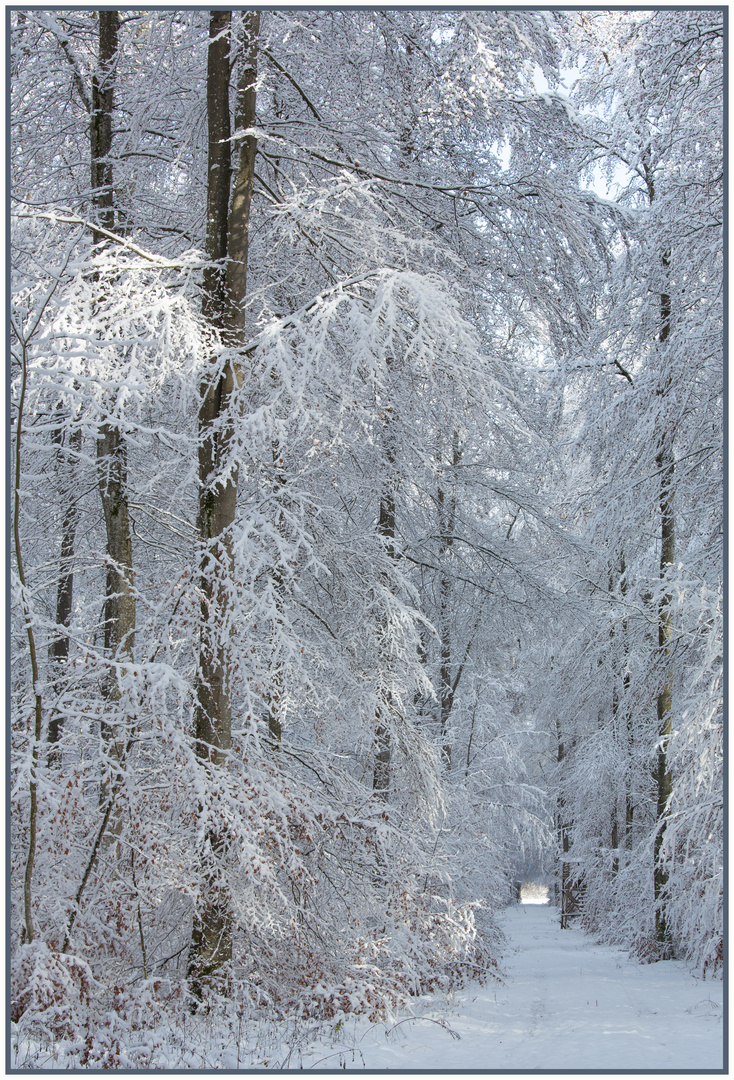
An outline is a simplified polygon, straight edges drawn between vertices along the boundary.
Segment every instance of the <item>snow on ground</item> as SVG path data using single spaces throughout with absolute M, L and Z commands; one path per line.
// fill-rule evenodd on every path
M 681 962 L 670 961 L 639 966 L 618 949 L 599 945 L 578 929 L 560 930 L 557 910 L 535 900 L 508 908 L 502 920 L 508 940 L 503 983 L 473 984 L 446 1002 L 443 1010 L 428 1009 L 422 1016 L 392 1024 L 366 1026 L 364 1021 L 349 1024 L 342 1036 L 353 1035 L 352 1050 L 315 1048 L 302 1052 L 302 1067 L 395 1070 L 528 1070 L 545 1069 L 616 1070 L 721 1069 L 723 1065 L 723 990 L 721 981 L 704 982 L 695 978 Z
M 463 1069 L 491 1072 L 547 1070 L 570 1071 L 722 1070 L 723 1064 L 723 989 L 721 981 L 701 982 L 678 961 L 639 966 L 618 949 L 598 945 L 578 929 L 560 930 L 557 910 L 547 905 L 546 892 L 526 889 L 522 894 L 524 903 L 507 908 L 502 918 L 508 946 L 502 961 L 503 978 L 481 985 L 476 982 L 448 998 L 429 994 L 413 1002 L 413 1014 L 377 1024 L 355 1017 L 327 1023 L 266 1021 L 235 1031 L 195 1016 L 182 1029 L 158 1031 L 158 1048 L 141 1067 L 174 1071 L 313 1070 L 437 1071 L 451 1074 Z M 46 1071 L 79 1068 L 77 1054 L 26 1043 L 19 1048 L 13 1040 L 13 1067 Z

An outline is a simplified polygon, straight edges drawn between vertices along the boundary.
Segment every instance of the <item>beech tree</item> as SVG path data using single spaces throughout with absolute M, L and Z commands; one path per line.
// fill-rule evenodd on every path
M 630 208 L 617 233 L 620 247 L 608 293 L 608 314 L 595 346 L 599 375 L 589 375 L 584 438 L 588 460 L 604 479 L 596 485 L 588 474 L 584 508 L 591 558 L 583 575 L 610 627 L 601 633 L 594 627 L 600 666 L 606 671 L 605 703 L 598 706 L 617 732 L 611 741 L 600 731 L 606 747 L 621 743 L 649 769 L 654 754 L 654 787 L 640 775 L 632 792 L 627 764 L 627 792 L 589 833 L 589 855 L 578 845 L 575 858 L 589 876 L 589 862 L 610 846 L 609 820 L 615 837 L 611 845 L 616 851 L 622 819 L 629 842 L 636 833 L 653 875 L 641 874 L 652 886 L 653 935 L 663 956 L 684 945 L 670 936 L 669 914 L 682 900 L 667 891 L 669 868 L 677 857 L 665 839 L 676 784 L 687 782 L 671 770 L 670 755 L 683 723 L 683 707 L 700 640 L 691 630 L 687 609 L 701 611 L 683 582 L 692 574 L 712 601 L 720 589 L 721 473 L 717 467 L 721 413 L 721 262 L 716 236 L 721 226 L 720 150 L 721 144 L 721 26 L 718 13 L 684 13 L 666 18 L 660 12 L 649 16 L 581 17 L 579 47 L 588 60 L 577 89 L 580 103 L 596 103 L 588 118 L 567 107 L 589 143 L 588 160 L 621 185 L 620 206 Z M 643 929 L 638 921 L 634 929 L 640 949 L 655 952 Z M 606 902 L 597 896 L 596 926 L 606 919 Z M 604 684 L 586 669 L 584 686 L 598 689 Z M 706 624 L 717 626 L 716 600 Z M 609 516 L 607 506 L 618 505 L 620 516 Z M 594 399 L 601 393 L 607 407 L 602 411 Z M 689 562 L 690 543 L 700 552 Z M 617 865 L 615 854 L 602 877 Z
M 13 552 L 12 660 L 13 1018 L 32 1037 L 74 1040 L 99 1029 L 108 996 L 156 1015 L 183 1007 L 289 1016 L 379 1015 L 411 995 L 493 970 L 501 945 L 493 914 L 508 899 L 517 868 L 558 860 L 576 884 L 582 918 L 653 955 L 677 950 L 710 971 L 720 962 L 719 839 L 720 737 L 719 461 L 721 434 L 719 187 L 720 148 L 705 139 L 721 120 L 716 14 L 507 11 L 39 11 L 11 12 Z M 94 1036 L 82 1064 L 140 1064 Z M 705 898 L 707 921 L 692 932 L 690 887 Z M 625 939 L 618 914 L 645 909 Z M 563 84 L 574 55 L 582 72 L 573 90 Z M 45 985 L 57 987 L 51 1014 L 42 1003 Z M 604 168 L 620 188 L 599 194 Z

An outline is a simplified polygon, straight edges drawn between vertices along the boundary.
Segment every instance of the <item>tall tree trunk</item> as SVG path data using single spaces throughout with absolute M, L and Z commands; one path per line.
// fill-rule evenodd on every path
M 458 677 L 452 683 L 453 664 L 451 631 L 452 581 L 447 565 L 453 546 L 456 511 L 456 494 L 452 491 L 448 498 L 440 485 L 437 490 L 437 498 L 439 533 L 439 561 L 441 568 L 439 587 L 439 624 L 440 646 L 439 691 L 440 734 L 442 742 L 442 758 L 447 771 L 451 769 L 452 749 L 448 737 L 448 728 Z M 452 465 L 455 470 L 463 456 L 458 441 L 458 433 L 454 432 L 452 443 Z
M 616 875 L 619 869 L 619 831 L 618 810 L 616 801 L 612 808 L 611 823 L 611 848 L 614 853 L 612 861 L 612 872 Z
M 133 586 L 133 553 L 127 487 L 127 449 L 120 422 L 113 406 L 98 431 L 96 441 L 97 473 L 106 531 L 106 573 L 104 619 L 104 650 L 108 663 L 133 654 L 136 608 Z M 92 200 L 95 221 L 108 230 L 114 229 L 114 203 L 113 168 L 111 159 L 115 72 L 118 45 L 119 13 L 115 10 L 100 10 L 98 14 L 98 66 L 92 81 L 92 107 L 90 123 Z M 102 720 L 102 737 L 113 763 L 119 761 L 125 737 L 118 725 Z M 111 662 L 103 683 L 103 691 L 113 710 L 120 698 L 119 683 Z M 109 780 L 106 776 L 102 781 L 101 798 L 105 802 L 109 789 Z M 103 234 L 94 231 L 93 240 L 97 247 L 106 243 Z
M 660 600 L 658 612 L 658 644 L 663 667 L 662 684 L 657 697 L 658 745 L 655 775 L 657 792 L 657 827 L 654 849 L 654 893 L 656 908 L 656 937 L 665 958 L 669 955 L 670 943 L 666 922 L 664 892 L 668 877 L 662 855 L 665 826 L 665 816 L 672 788 L 672 779 L 668 764 L 668 745 L 672 729 L 672 686 L 673 674 L 671 662 L 673 630 L 672 615 L 672 595 L 667 591 Z M 660 486 L 659 500 L 661 524 L 660 576 L 663 582 L 675 560 L 674 479 L 675 467 L 671 433 L 664 429 L 659 436 L 656 460 Z M 659 343 L 664 346 L 670 335 L 671 305 L 670 294 L 663 292 L 660 298 L 660 322 Z M 651 177 L 648 182 L 649 199 L 651 204 L 655 197 L 654 183 Z M 669 253 L 662 256 L 662 272 L 667 275 L 669 264 Z M 666 379 L 657 393 L 664 400 L 666 389 Z
M 92 107 L 90 123 L 92 201 L 97 222 L 106 229 L 112 230 L 114 226 L 114 209 L 113 170 L 110 155 L 112 144 L 112 119 L 114 100 L 115 64 L 118 48 L 119 13 L 115 10 L 99 10 L 98 15 L 98 66 L 92 80 Z M 103 242 L 104 236 L 96 231 L 92 236 L 95 245 Z
M 665 830 L 665 816 L 672 789 L 672 779 L 668 764 L 668 746 L 672 732 L 672 690 L 673 680 L 672 657 L 673 624 L 672 615 L 672 596 L 667 590 L 661 598 L 658 609 L 658 638 L 659 656 L 663 668 L 661 686 L 657 698 L 658 742 L 655 776 L 657 793 L 656 817 L 657 823 L 654 847 L 654 888 L 656 937 L 663 958 L 670 956 L 670 940 L 665 917 L 665 888 L 668 878 L 662 853 Z M 658 435 L 656 461 L 659 480 L 659 503 L 661 523 L 660 576 L 664 583 L 675 559 L 674 479 L 675 467 L 672 433 L 663 426 Z M 671 327 L 671 298 L 666 289 L 660 296 L 660 318 L 659 345 L 664 346 L 669 338 Z M 653 170 L 644 165 L 649 203 L 653 203 L 656 196 Z M 663 275 L 667 279 L 671 254 L 665 251 L 661 260 Z M 663 401 L 667 388 L 667 378 L 662 378 L 658 394 Z
M 394 467 L 396 459 L 396 450 L 394 440 L 394 423 L 396 418 L 392 411 L 392 404 L 388 400 L 384 412 L 385 420 L 383 438 L 387 468 L 387 476 L 383 484 L 378 517 L 378 532 L 383 540 L 385 552 L 391 560 L 395 560 L 396 512 Z M 373 773 L 373 791 L 378 799 L 388 801 L 391 779 L 391 760 L 392 754 L 389 723 L 387 719 L 393 711 L 393 702 L 389 690 L 382 692 L 382 702 L 377 708 L 375 738 L 375 755 Z M 392 357 L 386 357 L 387 373 L 391 373 L 394 361 Z
M 560 723 L 557 719 L 556 723 L 557 739 L 557 760 L 559 768 L 559 793 L 557 799 L 557 833 L 559 849 L 560 869 L 560 892 L 561 928 L 568 928 L 568 923 L 569 864 L 567 858 L 570 848 L 569 826 L 566 820 L 566 809 L 563 788 L 564 781 L 562 772 L 563 764 L 566 754 Z
M 569 858 L 573 828 L 573 821 L 568 819 L 564 788 L 563 763 L 567 756 L 567 751 L 559 721 L 556 721 L 557 741 L 557 759 L 559 766 L 559 794 L 557 800 L 557 832 L 560 851 L 561 869 L 561 928 L 569 928 L 572 924 L 572 920 L 582 915 L 582 907 L 586 887 L 582 873 L 572 871 L 571 862 Z
M 556 806 L 556 823 L 560 869 L 560 890 L 561 926 L 564 927 L 563 916 L 563 904 L 566 870 L 566 865 L 563 857 L 568 849 L 565 840 L 565 801 L 563 793 L 563 783 L 562 766 L 565 756 L 565 751 L 560 723 L 556 719 L 557 747 L 557 760 L 559 768 L 559 791 Z
M 56 611 L 56 626 L 64 629 L 50 641 L 48 652 L 52 686 L 56 695 L 62 692 L 62 675 L 69 658 L 69 639 L 67 631 L 70 625 L 73 600 L 73 560 L 78 519 L 78 503 L 72 480 L 63 494 L 67 501 L 62 521 L 60 564 L 60 574 L 57 586 Z M 59 745 L 62 733 L 63 719 L 58 708 L 52 708 L 49 717 L 47 738 L 49 746 L 48 766 L 60 765 Z M 77 427 L 68 436 L 68 457 L 72 479 L 81 450 L 81 428 Z M 63 429 L 60 425 L 53 438 L 58 447 L 58 463 L 63 467 Z
M 283 721 L 282 710 L 285 672 L 283 664 L 278 656 L 277 625 L 282 616 L 284 599 L 284 578 L 282 569 L 276 553 L 276 562 L 271 573 L 276 613 L 276 625 L 271 632 L 271 665 L 268 679 L 267 698 L 267 723 L 272 749 L 279 750 L 282 737 Z M 271 448 L 273 468 L 273 492 L 276 498 L 286 485 L 286 478 L 281 465 L 282 460 L 279 445 L 275 442 Z M 279 533 L 285 537 L 286 527 L 283 510 L 279 508 L 276 527 Z
M 625 726 L 626 730 L 624 787 L 625 801 L 624 844 L 626 850 L 631 850 L 635 807 L 633 786 L 634 778 L 634 730 L 632 710 L 629 701 L 629 689 L 630 685 L 628 623 L 626 616 L 622 621 L 623 663 L 622 691 L 625 704 Z M 620 559 L 620 590 L 624 603 L 628 590 L 628 584 L 624 551 L 621 552 Z
M 235 174 L 228 220 L 227 281 L 230 331 L 234 345 L 243 340 L 245 324 L 245 302 L 247 290 L 247 276 L 251 203 L 254 182 L 257 141 L 255 134 L 251 133 L 239 138 L 239 156 Z M 256 121 L 256 91 L 258 43 L 260 24 L 260 11 L 243 12 L 243 48 L 244 58 L 238 83 L 235 113 L 235 131 L 240 133 L 254 128 Z
M 199 416 L 199 507 L 197 525 L 202 554 L 200 570 L 201 622 L 195 727 L 197 758 L 215 767 L 223 767 L 231 744 L 231 706 L 223 646 L 219 634 L 221 607 L 227 603 L 225 573 L 230 558 L 225 533 L 234 519 L 236 489 L 234 477 L 217 484 L 223 437 L 215 424 L 226 412 L 232 390 L 232 371 L 229 365 L 218 377 L 209 377 L 202 383 Z M 227 326 L 226 271 L 227 233 L 231 164 L 229 96 L 231 11 L 212 11 L 210 19 L 207 79 L 208 156 L 206 252 L 210 263 L 204 273 L 203 314 L 222 333 Z M 188 967 L 194 997 L 201 997 L 203 979 L 232 957 L 232 920 L 229 894 L 216 865 L 224 850 L 226 839 L 224 827 L 213 826 L 208 837 L 213 864 L 205 866 L 202 902 L 194 917 Z
M 448 738 L 448 724 L 453 702 L 453 695 L 451 683 L 452 659 L 451 625 L 450 621 L 451 582 L 449 577 L 443 572 L 439 585 L 440 620 L 439 618 L 440 652 L 439 689 L 440 733 L 442 744 L 442 759 L 447 772 L 451 769 L 452 748 Z M 439 497 L 443 494 L 439 488 Z
M 127 487 L 127 448 L 118 423 L 112 420 L 101 425 L 97 435 L 97 462 L 98 482 L 105 522 L 107 546 L 107 564 L 104 618 L 104 641 L 105 655 L 111 660 L 132 656 L 135 635 L 136 605 L 133 589 L 133 566 L 132 543 Z M 105 681 L 105 692 L 109 701 L 119 701 L 119 686 L 114 670 L 110 669 Z
M 623 759 L 622 789 L 624 798 L 624 808 L 625 822 L 630 805 L 630 790 L 628 785 L 630 776 L 629 747 L 629 729 L 630 719 L 626 693 L 629 684 L 627 630 L 627 621 L 623 617 L 621 625 L 621 642 L 615 646 L 615 623 L 610 628 L 610 652 L 612 659 L 612 713 L 614 744 L 617 752 Z M 611 846 L 613 853 L 612 870 L 615 875 L 619 869 L 620 830 L 622 810 L 618 783 L 615 790 L 611 819 Z M 617 585 L 623 601 L 627 590 L 624 551 L 620 551 L 618 566 L 612 568 L 610 575 L 610 593 L 614 594 Z M 625 717 L 621 716 L 620 703 L 620 689 L 624 706 Z
M 391 778 L 391 745 L 389 728 L 384 718 L 391 713 L 392 701 L 389 691 L 385 691 L 382 705 L 378 709 L 375 739 L 376 746 L 373 776 L 373 791 L 378 798 L 384 801 L 388 800 Z M 395 554 L 395 498 L 392 475 L 390 476 L 381 496 L 378 521 L 378 532 L 384 540 L 387 554 L 394 560 Z M 392 445 L 388 443 L 387 458 L 391 470 L 396 458 Z
M 201 623 L 195 728 L 197 757 L 212 768 L 225 768 L 231 744 L 231 692 L 225 644 L 221 629 L 226 621 L 232 560 L 230 530 L 235 516 L 237 496 L 237 470 L 232 468 L 222 480 L 221 471 L 232 441 L 232 399 L 242 380 L 242 373 L 230 357 L 219 371 L 204 380 L 200 392 L 198 469 L 199 475 L 199 506 L 197 525 L 200 547 Z M 230 208 L 231 136 L 229 105 L 231 11 L 213 10 L 210 16 L 207 82 L 208 162 L 206 252 L 210 264 L 204 274 L 203 314 L 230 348 L 241 342 L 244 330 L 250 211 L 256 149 L 255 135 L 242 137 Z M 232 958 L 232 920 L 230 896 L 221 864 L 228 842 L 224 823 L 212 827 L 208 839 L 213 858 L 204 869 L 203 899 L 193 924 L 188 970 L 194 996 L 201 996 L 202 981 Z M 255 126 L 257 48 L 260 13 L 252 10 L 243 14 L 244 58 L 235 111 L 237 132 Z
M 670 944 L 665 915 L 664 892 L 668 877 L 662 855 L 662 848 L 665 831 L 665 817 L 672 788 L 672 778 L 668 763 L 668 745 L 672 731 L 672 689 L 673 673 L 671 665 L 673 637 L 672 598 L 670 592 L 666 592 L 660 602 L 658 618 L 658 642 L 663 669 L 663 681 L 657 700 L 658 734 L 659 738 L 656 767 L 657 805 L 657 829 L 655 842 L 654 891 L 656 906 L 656 936 L 665 956 L 669 954 Z M 661 543 L 660 576 L 663 581 L 675 560 L 675 527 L 673 511 L 674 485 L 674 460 L 670 437 L 665 435 L 657 459 L 660 476 Z
M 226 447 L 226 434 L 216 422 L 226 415 L 233 387 L 232 365 L 226 365 L 221 374 L 205 376 L 200 393 L 198 466 L 199 480 L 199 501 L 197 529 L 202 549 L 200 584 L 202 593 L 201 612 L 202 617 L 197 695 L 196 726 L 197 754 L 201 760 L 221 765 L 230 746 L 231 730 L 230 701 L 225 677 L 223 648 L 219 638 L 219 606 L 227 601 L 216 578 L 223 578 L 227 562 L 226 537 L 222 536 L 233 522 L 236 503 L 236 478 L 231 475 L 220 484 L 218 477 L 222 454 Z M 210 263 L 204 272 L 203 315 L 221 333 L 226 332 L 228 311 L 226 281 L 227 231 L 231 165 L 229 96 L 231 11 L 213 11 L 211 15 L 207 75 L 208 161 L 206 254 Z

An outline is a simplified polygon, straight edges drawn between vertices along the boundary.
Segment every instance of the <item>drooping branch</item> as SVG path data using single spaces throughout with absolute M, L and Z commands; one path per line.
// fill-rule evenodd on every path
M 168 260 L 148 251 L 116 232 L 90 221 L 84 217 L 61 210 L 57 212 L 14 211 L 14 217 L 21 219 L 44 220 L 55 223 L 81 226 L 97 235 L 102 240 L 107 240 L 139 256 L 145 261 L 160 269 L 185 270 L 203 269 L 209 266 L 209 260 Z
M 270 61 L 286 78 L 296 90 L 317 121 L 321 122 L 322 118 L 317 110 L 296 80 L 280 63 L 272 54 L 269 49 L 263 49 L 262 52 Z

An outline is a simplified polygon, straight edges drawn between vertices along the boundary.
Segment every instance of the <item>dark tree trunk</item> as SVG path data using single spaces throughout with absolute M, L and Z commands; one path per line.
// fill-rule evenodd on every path
M 127 489 L 127 455 L 125 442 L 117 423 L 109 422 L 101 425 L 97 437 L 97 461 L 98 481 L 105 523 L 107 542 L 107 565 L 104 617 L 104 639 L 105 655 L 110 659 L 133 655 L 136 607 L 133 589 L 133 567 L 132 542 Z M 118 701 L 119 693 L 116 676 L 111 670 L 106 680 L 106 694 L 110 700 Z
M 235 478 L 218 484 L 216 479 L 224 446 L 216 422 L 227 410 L 232 390 L 232 373 L 230 365 L 218 376 L 206 378 L 202 385 L 199 415 L 199 508 L 197 524 L 202 553 L 200 571 L 201 623 L 195 728 L 197 758 L 215 767 L 224 766 L 231 744 L 231 707 L 224 651 L 220 638 L 221 610 L 226 604 L 226 575 L 229 559 L 226 531 L 234 519 L 236 500 Z M 227 326 L 226 259 L 231 160 L 229 97 L 231 11 L 212 11 L 210 19 L 207 77 L 208 162 L 206 251 L 210 264 L 204 272 L 203 314 L 222 334 Z M 194 917 L 188 969 L 193 995 L 200 999 L 204 980 L 232 958 L 232 921 L 230 896 L 218 864 L 226 846 L 226 830 L 222 824 L 211 827 L 208 837 L 211 854 L 209 863 L 204 867 L 202 899 Z
M 383 703 L 378 710 L 375 738 L 375 760 L 373 774 L 373 790 L 377 797 L 384 801 L 388 800 L 391 780 L 391 745 L 389 728 L 385 721 L 385 717 L 390 715 L 392 702 L 389 692 L 385 692 Z M 391 476 L 381 496 L 378 521 L 378 532 L 384 540 L 386 553 L 394 560 L 395 554 L 395 496 Z M 387 457 L 390 470 L 394 464 L 395 456 L 392 446 L 388 445 Z
M 386 472 L 379 506 L 378 523 L 378 532 L 383 541 L 385 552 L 391 560 L 395 560 L 396 512 L 394 467 L 396 459 L 394 432 L 396 418 L 392 411 L 392 405 L 388 402 L 385 411 L 383 442 L 385 452 Z M 391 760 L 392 754 L 389 722 L 394 706 L 389 691 L 383 691 L 382 702 L 377 710 L 375 736 L 375 755 L 373 773 L 373 791 L 378 798 L 386 802 L 389 797 L 391 778 Z M 388 372 L 392 371 L 393 359 L 389 356 L 386 360 Z M 386 623 L 383 629 L 387 631 Z
M 625 717 L 626 739 L 625 752 L 626 764 L 624 780 L 625 803 L 624 844 L 626 850 L 631 850 L 635 808 L 633 787 L 634 779 L 634 729 L 632 709 L 628 697 L 630 685 L 628 623 L 625 617 L 622 622 L 623 654 L 624 652 L 622 688 L 625 705 Z M 628 585 L 624 552 L 621 553 L 620 560 L 620 589 L 623 599 L 627 596 Z
M 98 483 L 105 522 L 107 567 L 105 589 L 104 626 L 104 651 L 108 662 L 133 655 L 136 609 L 133 587 L 133 553 L 127 489 L 127 449 L 121 425 L 113 407 L 98 430 L 96 445 Z M 115 229 L 113 167 L 111 158 L 115 71 L 118 48 L 119 13 L 115 10 L 100 10 L 98 14 L 98 66 L 92 81 L 92 108 L 90 125 L 92 201 L 95 221 L 107 230 Z M 113 762 L 119 760 L 125 737 L 115 724 L 102 720 L 102 736 Z M 111 665 L 104 679 L 103 692 L 113 707 L 121 698 L 115 670 Z M 109 778 L 104 778 L 100 798 L 105 802 L 109 789 Z M 100 248 L 106 242 L 102 233 L 94 232 L 94 244 Z
M 673 683 L 672 652 L 673 637 L 672 596 L 667 591 L 661 599 L 658 610 L 658 640 L 659 656 L 662 667 L 661 687 L 657 697 L 658 743 L 655 776 L 657 795 L 657 825 L 654 847 L 654 886 L 656 937 L 663 959 L 671 955 L 670 939 L 665 916 L 665 888 L 668 878 L 662 853 L 666 825 L 665 817 L 672 788 L 672 779 L 668 764 L 668 746 L 672 732 L 672 687 Z M 658 434 L 656 461 L 659 480 L 659 504 L 661 524 L 660 577 L 663 582 L 675 560 L 674 476 L 675 466 L 672 433 L 664 427 Z M 669 339 L 671 328 L 671 298 L 667 290 L 660 294 L 660 328 L 657 340 L 663 347 Z M 653 170 L 644 165 L 649 203 L 653 203 L 656 196 Z M 665 252 L 661 260 L 663 276 L 667 280 L 670 262 L 670 252 Z M 662 400 L 666 396 L 667 378 L 662 378 L 658 393 Z
M 245 300 L 246 296 L 251 202 L 254 180 L 257 141 L 254 133 L 239 138 L 239 157 L 235 174 L 228 220 L 228 238 L 227 283 L 229 310 L 229 326 L 235 344 L 243 339 L 245 320 Z M 235 116 L 235 132 L 242 132 L 253 128 L 256 121 L 256 90 L 258 41 L 260 22 L 260 11 L 250 11 L 243 14 L 243 28 L 245 57 L 238 82 Z
M 279 750 L 282 737 L 283 724 L 282 711 L 285 673 L 282 661 L 278 654 L 277 630 L 275 627 L 271 634 L 271 663 L 267 699 L 267 717 L 268 732 L 273 750 Z M 276 562 L 271 574 L 276 609 L 277 613 L 276 620 L 282 618 L 284 595 L 284 580 L 282 568 L 276 556 Z M 279 447 L 275 444 L 271 450 L 274 480 L 273 489 L 275 495 L 279 496 L 286 484 L 286 477 L 280 465 L 282 460 Z M 285 537 L 287 531 L 283 511 L 278 509 L 277 528 L 280 534 Z
M 663 682 L 657 698 L 657 711 L 659 740 L 656 767 L 657 807 L 657 828 L 655 844 L 654 892 L 656 904 L 656 936 L 665 956 L 669 954 L 670 943 L 665 917 L 664 892 L 668 877 L 662 856 L 662 848 L 665 831 L 665 817 L 672 789 L 672 779 L 668 764 L 668 745 L 672 731 L 672 687 L 673 675 L 671 663 L 673 637 L 672 596 L 667 592 L 661 600 L 658 618 L 658 643 L 663 670 Z M 656 458 L 660 475 L 661 544 L 660 573 L 663 580 L 675 560 L 675 528 L 673 512 L 674 478 L 674 462 L 670 439 L 666 437 Z
M 560 723 L 556 720 L 557 738 L 557 759 L 559 767 L 560 786 L 556 809 L 557 821 L 557 833 L 559 850 L 560 870 L 560 886 L 561 928 L 567 928 L 567 910 L 569 867 L 567 857 L 570 849 L 569 828 L 566 819 L 565 800 L 563 792 L 563 782 L 562 768 L 565 757 L 565 748 Z
M 561 904 L 561 928 L 569 928 L 573 919 L 581 916 L 585 885 L 582 876 L 572 872 L 569 856 L 570 852 L 573 822 L 568 820 L 563 792 L 563 779 L 561 767 L 566 757 L 566 749 L 560 725 L 557 720 L 557 759 L 559 764 L 560 784 L 560 793 L 557 800 L 557 832 L 560 852 L 561 868 L 560 896 Z
M 439 587 L 439 625 L 440 647 L 439 690 L 439 721 L 443 762 L 447 771 L 451 768 L 452 748 L 448 738 L 448 725 L 461 668 L 454 677 L 455 662 L 452 652 L 451 623 L 452 613 L 452 580 L 448 564 L 453 546 L 456 512 L 456 494 L 452 491 L 448 498 L 440 486 L 437 490 L 437 500 L 439 531 L 439 561 L 441 568 Z M 458 433 L 454 432 L 451 463 L 455 470 L 461 459 L 461 451 L 458 444 Z
M 203 381 L 200 393 L 198 471 L 199 475 L 199 507 L 197 524 L 200 547 L 201 626 L 195 726 L 196 750 L 199 760 L 211 768 L 225 768 L 231 745 L 231 691 L 226 648 L 221 629 L 226 620 L 232 563 L 230 530 L 234 521 L 237 498 L 237 467 L 220 480 L 221 472 L 231 445 L 233 398 L 242 381 L 242 373 L 231 358 L 221 369 Z M 210 264 L 204 275 L 203 314 L 228 346 L 241 343 L 244 332 L 250 209 L 257 139 L 251 135 L 241 139 L 231 204 L 231 130 L 229 110 L 231 11 L 213 10 L 210 16 L 207 83 L 208 163 L 206 252 Z M 222 863 L 227 849 L 226 826 L 222 823 L 213 827 L 208 838 L 212 857 L 204 869 L 204 894 L 193 925 L 188 971 L 194 995 L 200 998 L 204 979 L 215 972 L 232 957 L 232 923 L 231 902 Z M 244 58 L 235 111 L 236 130 L 254 127 L 259 13 L 254 11 L 243 14 Z
M 631 719 L 627 697 L 629 683 L 628 660 L 627 621 L 623 618 L 621 624 L 621 640 L 615 644 L 615 630 L 613 625 L 610 631 L 613 681 L 612 706 L 613 738 L 618 752 L 624 763 L 622 779 L 624 802 L 622 807 L 618 789 L 615 794 L 612 810 L 611 837 L 611 847 L 613 852 L 612 871 L 617 874 L 620 864 L 619 854 L 621 838 L 627 834 L 620 831 L 621 820 L 624 815 L 626 829 L 627 816 L 631 811 L 631 791 L 630 786 L 631 772 L 630 749 Z M 610 593 L 618 587 L 623 601 L 627 591 L 625 558 L 623 551 L 619 557 L 619 564 L 610 573 Z M 623 707 L 620 707 L 620 692 Z
M 70 627 L 73 599 L 73 584 L 74 580 L 73 561 L 78 520 L 78 503 L 72 482 L 63 493 L 67 501 L 63 517 L 60 560 L 60 574 L 57 586 L 56 611 L 56 625 L 66 630 Z M 63 673 L 69 658 L 69 634 L 62 631 L 51 640 L 49 647 L 49 658 L 52 686 L 57 696 L 61 691 Z M 63 718 L 58 709 L 52 708 L 49 715 L 47 740 L 49 744 L 48 764 L 55 767 L 60 764 L 59 742 L 62 734 Z M 68 462 L 73 477 L 75 465 L 81 450 L 81 428 L 76 428 L 68 435 Z M 60 463 L 63 467 L 63 456 L 62 447 L 63 433 L 60 427 L 55 436 L 59 449 Z
M 196 717 L 197 754 L 201 760 L 222 765 L 230 746 L 231 732 L 230 703 L 225 670 L 225 659 L 219 633 L 221 605 L 227 602 L 223 593 L 228 557 L 226 532 L 233 522 L 236 503 L 236 479 L 232 476 L 220 484 L 217 479 L 226 445 L 223 431 L 216 422 L 227 413 L 233 388 L 232 366 L 228 364 L 222 373 L 206 377 L 201 387 L 198 460 L 199 490 L 198 534 L 202 549 L 200 585 L 202 594 L 201 613 L 202 619 Z M 226 330 L 228 311 L 226 280 L 227 234 L 230 181 L 230 125 L 229 102 L 231 11 L 213 11 L 211 15 L 207 74 L 208 166 L 206 252 L 210 264 L 204 272 L 203 314 L 221 334 Z
M 113 168 L 110 156 L 112 145 L 112 121 L 114 98 L 115 65 L 118 47 L 119 13 L 115 10 L 100 10 L 98 14 L 98 68 L 92 79 L 92 108 L 90 124 L 92 201 L 97 222 L 109 231 L 114 228 L 114 209 Z M 94 233 L 93 242 L 97 244 L 105 241 L 101 233 Z

